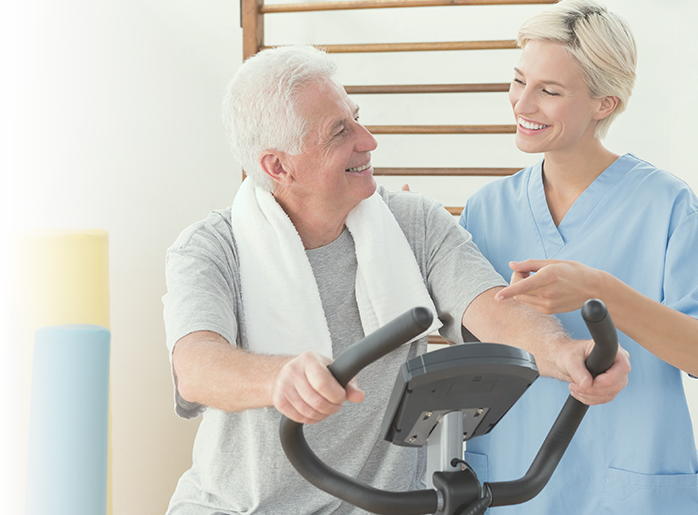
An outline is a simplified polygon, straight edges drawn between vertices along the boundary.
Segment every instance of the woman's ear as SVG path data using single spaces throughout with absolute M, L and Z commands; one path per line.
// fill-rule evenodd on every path
M 266 150 L 261 153 L 259 160 L 262 169 L 276 184 L 285 184 L 290 179 L 290 175 L 284 166 L 284 156 L 281 152 L 273 150 Z
M 594 117 L 595 120 L 601 120 L 609 116 L 613 112 L 620 102 L 618 97 L 612 96 L 601 97 L 598 111 Z

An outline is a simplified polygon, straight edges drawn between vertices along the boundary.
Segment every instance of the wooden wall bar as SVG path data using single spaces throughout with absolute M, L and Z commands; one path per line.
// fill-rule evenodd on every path
M 365 53 L 398 52 L 441 51 L 470 50 L 490 50 L 513 49 L 517 48 L 515 40 L 491 40 L 489 41 L 468 41 L 446 42 L 425 42 L 403 43 L 378 43 L 356 44 L 321 44 L 315 45 L 329 53 Z M 261 49 L 270 48 L 274 47 L 262 47 Z
M 262 13 L 266 14 L 277 13 L 299 12 L 366 9 L 387 8 L 394 8 L 452 6 L 497 5 L 544 4 L 554 4 L 559 0 L 358 0 L 352 1 L 306 3 L 286 4 L 274 4 L 262 6 Z
M 420 125 L 406 126 L 402 125 L 380 126 L 367 125 L 366 128 L 373 134 L 516 134 L 516 125 Z
M 345 89 L 348 94 L 392 94 L 437 93 L 471 93 L 494 92 L 508 92 L 510 83 L 480 83 L 478 84 L 436 84 L 414 85 L 375 85 L 345 86 Z

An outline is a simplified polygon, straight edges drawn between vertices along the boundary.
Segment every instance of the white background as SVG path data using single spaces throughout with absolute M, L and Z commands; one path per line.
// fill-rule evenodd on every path
M 113 334 L 111 367 L 113 507 L 114 515 L 163 514 L 178 477 L 190 464 L 191 443 L 198 422 L 178 420 L 173 413 L 172 389 L 161 313 L 166 249 L 185 226 L 206 216 L 211 209 L 229 206 L 242 177 L 239 167 L 229 154 L 222 133 L 220 106 L 224 87 L 242 60 L 238 2 L 234 0 L 122 0 L 118 2 L 79 0 L 16 2 L 2 0 L 0 23 L 2 62 L 0 120 L 2 125 L 0 219 L 3 234 L 32 227 L 103 228 L 110 234 L 111 325 Z M 698 192 L 698 173 L 692 150 L 698 138 L 696 88 L 698 81 L 698 45 L 693 34 L 698 17 L 697 3 L 687 0 L 609 0 L 606 4 L 622 13 L 634 28 L 639 47 L 638 81 L 628 112 L 615 122 L 605 143 L 617 153 L 630 151 L 684 179 Z M 511 38 L 522 21 L 538 7 L 459 7 L 267 16 L 268 44 L 428 41 Z M 509 81 L 518 51 L 339 56 L 344 84 Z M 375 166 L 525 166 L 539 158 L 516 152 L 511 136 L 409 136 L 401 141 L 396 136 L 378 136 L 379 148 L 374 154 Z M 389 101 L 379 97 L 356 97 L 365 124 L 513 123 L 505 93 L 440 98 L 407 96 Z M 3 339 L 0 349 L 0 386 L 7 401 L 2 410 L 2 448 L 20 456 L 25 394 L 12 393 L 17 379 L 17 343 Z M 434 196 L 448 205 L 460 205 L 483 180 L 440 179 L 429 182 L 411 180 L 412 188 Z M 22 497 L 22 460 L 4 461 L 2 503 L 17 508 Z M 698 383 L 687 385 L 695 421 L 698 417 Z M 403 180 L 380 181 L 397 189 Z M 12 302 L 10 294 L 2 289 L 4 303 Z

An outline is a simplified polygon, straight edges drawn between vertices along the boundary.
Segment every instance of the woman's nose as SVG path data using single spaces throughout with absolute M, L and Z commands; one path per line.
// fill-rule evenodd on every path
M 516 114 L 530 114 L 535 112 L 537 108 L 533 94 L 524 86 L 520 86 L 516 87 L 512 86 L 509 93 L 509 98 L 513 109 Z

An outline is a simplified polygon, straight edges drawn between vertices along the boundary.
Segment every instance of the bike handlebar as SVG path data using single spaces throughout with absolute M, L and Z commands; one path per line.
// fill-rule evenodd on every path
M 609 369 L 613 365 L 618 349 L 618 341 L 616 329 L 604 303 L 600 300 L 596 299 L 590 299 L 584 305 L 581 312 L 582 316 L 595 343 L 593 350 L 587 358 L 585 363 L 593 378 Z
M 388 492 L 371 487 L 333 469 L 320 460 L 309 447 L 303 433 L 303 425 L 283 416 L 279 428 L 282 446 L 289 460 L 304 478 L 323 491 L 363 509 L 382 515 L 418 515 L 435 513 L 439 507 L 440 494 L 435 490 L 425 490 L 406 492 Z M 589 407 L 570 396 L 529 470 L 523 478 L 515 481 L 484 484 L 491 491 L 492 507 L 522 503 L 536 496 L 548 482 Z M 430 328 L 433 316 L 430 310 L 419 307 L 405 313 L 368 336 L 345 351 L 328 368 L 343 387 L 363 368 Z M 583 306 L 582 315 L 596 344 L 586 361 L 587 368 L 594 377 L 610 368 L 615 359 L 618 344 L 616 330 L 603 302 L 596 299 L 590 299 Z
M 433 314 L 427 308 L 418 307 L 406 312 L 361 340 L 347 349 L 331 363 L 328 367 L 339 383 L 344 387 L 360 370 L 429 329 L 433 320 Z
M 279 429 L 282 446 L 289 460 L 304 478 L 323 491 L 363 509 L 386 515 L 418 515 L 435 512 L 438 504 L 437 493 L 433 490 L 426 490 L 407 492 L 389 492 L 377 489 L 360 482 L 329 467 L 317 457 L 308 445 L 303 432 L 303 425 L 283 416 Z M 417 307 L 403 314 L 355 344 L 341 354 L 328 368 L 343 387 L 363 368 L 427 330 L 431 325 L 433 318 L 431 311 L 422 307 Z
M 503 506 L 523 503 L 533 498 L 545 487 L 570 443 L 589 406 L 579 401 L 570 395 L 525 476 L 518 480 L 498 483 L 487 483 L 492 493 L 492 506 Z M 594 378 L 609 369 L 614 362 L 618 347 L 617 332 L 604 303 L 597 299 L 588 299 L 582 309 L 582 316 L 596 345 L 585 361 L 588 370 Z

